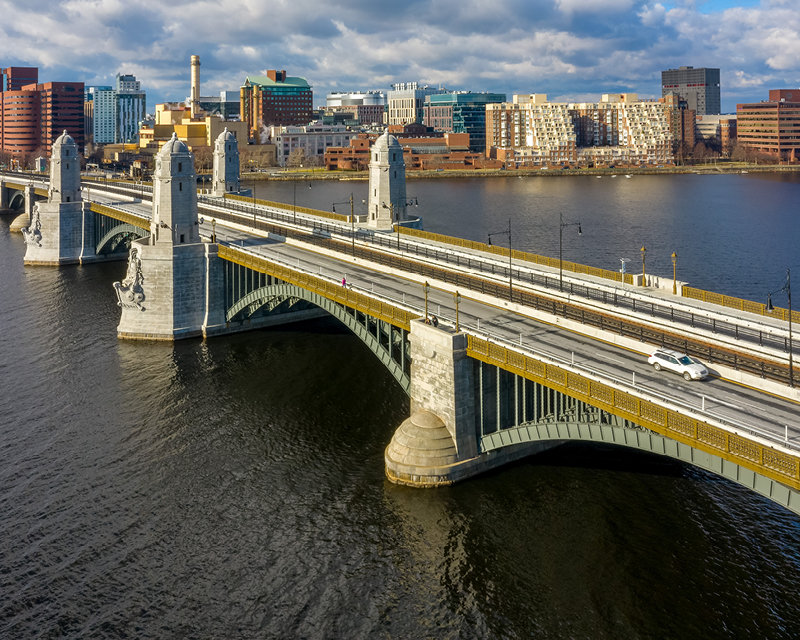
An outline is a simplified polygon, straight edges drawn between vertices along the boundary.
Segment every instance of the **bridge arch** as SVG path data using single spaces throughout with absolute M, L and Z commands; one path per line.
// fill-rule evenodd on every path
M 622 426 L 592 422 L 542 422 L 525 424 L 484 435 L 481 440 L 481 447 L 484 452 L 494 451 L 517 443 L 555 441 L 577 441 L 615 445 L 665 456 L 700 468 L 725 478 L 758 493 L 800 515 L 800 493 L 780 483 L 730 461 L 637 426 Z
M 121 242 L 125 242 L 125 246 L 129 246 L 131 240 L 137 239 L 143 237 L 146 232 L 141 228 L 129 223 L 122 223 L 112 228 L 97 242 L 96 249 L 96 254 L 99 255 L 104 249 L 109 248 L 112 253 Z
M 14 211 L 23 211 L 25 207 L 25 197 L 23 192 L 19 191 L 12 191 L 9 201 L 9 210 Z
M 398 382 L 405 393 L 410 395 L 410 376 L 408 370 L 407 332 L 386 322 L 378 320 L 295 285 L 284 283 L 279 283 L 258 288 L 244 295 L 226 310 L 226 321 L 230 322 L 238 316 L 247 318 L 267 305 L 271 310 L 287 299 L 304 300 L 318 307 L 337 319 L 361 339 L 380 360 Z

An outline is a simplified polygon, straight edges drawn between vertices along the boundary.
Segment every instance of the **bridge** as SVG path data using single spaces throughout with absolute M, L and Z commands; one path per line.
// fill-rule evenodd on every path
M 399 427 L 386 451 L 386 473 L 391 480 L 415 486 L 440 486 L 572 440 L 610 443 L 675 458 L 729 478 L 800 514 L 800 442 L 796 414 L 799 397 L 790 377 L 788 310 L 771 314 L 761 305 L 704 292 L 651 279 L 642 286 L 631 277 L 518 252 L 437 235 L 389 221 L 359 219 L 242 198 L 229 192 L 197 196 L 195 190 L 175 187 L 193 176 L 190 153 L 174 144 L 161 154 L 153 189 L 122 183 L 81 185 L 79 203 L 52 202 L 64 188 L 53 189 L 54 180 L 32 180 L 26 187 L 65 210 L 80 210 L 81 248 L 69 250 L 72 262 L 128 257 L 128 276 L 114 287 L 122 312 L 118 333 L 122 339 L 165 339 L 216 335 L 331 314 L 353 331 L 387 367 L 411 401 L 411 416 Z M 653 372 L 644 355 L 665 344 L 701 358 L 714 375 L 705 382 L 692 382 Z M 26 261 L 34 265 L 48 235 L 47 205 L 41 203 L 39 237 L 28 228 Z M 373 160 L 378 172 L 386 158 Z M 434 314 L 439 326 L 424 322 Z

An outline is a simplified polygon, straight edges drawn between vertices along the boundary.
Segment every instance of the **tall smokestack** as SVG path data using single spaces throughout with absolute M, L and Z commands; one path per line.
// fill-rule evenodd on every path
M 200 94 L 200 63 L 199 56 L 193 54 L 191 57 L 191 115 L 192 119 L 196 118 L 200 110 L 199 102 Z

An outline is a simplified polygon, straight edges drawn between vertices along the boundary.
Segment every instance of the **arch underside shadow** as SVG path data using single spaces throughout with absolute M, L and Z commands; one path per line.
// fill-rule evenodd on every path
M 304 301 L 322 309 L 342 323 L 369 347 L 397 381 L 406 394 L 410 394 L 409 355 L 406 331 L 352 309 L 347 308 L 324 297 L 291 284 L 279 283 L 258 288 L 244 295 L 226 310 L 226 321 L 243 320 L 260 311 L 270 313 L 283 313 L 289 310 L 299 301 Z
M 131 242 L 144 236 L 146 231 L 134 225 L 127 223 L 121 223 L 110 230 L 99 240 L 96 246 L 96 254 L 129 251 Z
M 776 481 L 722 458 L 697 449 L 620 419 L 626 426 L 601 423 L 603 413 L 608 418 L 609 413 L 599 412 L 597 422 L 584 421 L 542 422 L 524 424 L 481 436 L 481 451 L 488 452 L 519 443 L 543 441 L 581 441 L 621 446 L 669 457 L 700 468 L 726 478 L 758 493 L 800 515 L 800 493 Z
M 9 211 L 24 211 L 25 205 L 25 198 L 23 193 L 18 191 L 12 191 L 9 198 Z

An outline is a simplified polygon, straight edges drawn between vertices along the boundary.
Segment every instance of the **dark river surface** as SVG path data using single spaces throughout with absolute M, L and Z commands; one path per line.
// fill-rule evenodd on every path
M 730 482 L 673 461 L 610 447 L 568 446 L 446 489 L 417 490 L 391 485 L 384 477 L 383 452 L 397 426 L 408 416 L 408 399 L 360 340 L 330 320 L 213 339 L 170 344 L 123 342 L 115 338 L 119 313 L 110 283 L 124 276 L 124 263 L 62 268 L 23 267 L 23 237 L 9 232 L 7 215 L 0 225 L 0 638 L 800 638 L 800 520 L 788 511 Z M 558 214 L 582 224 L 583 236 L 565 228 L 563 258 L 616 270 L 621 256 L 640 266 L 639 247 L 647 245 L 648 271 L 670 275 L 669 254 L 677 250 L 679 277 L 698 287 L 759 300 L 782 283 L 785 268 L 800 263 L 800 180 L 797 176 L 746 175 L 408 181 L 408 195 L 418 197 L 426 229 L 482 240 L 511 221 L 515 248 L 551 255 L 558 253 Z M 298 184 L 297 204 L 330 210 L 330 203 L 367 196 L 365 181 Z M 260 184 L 258 196 L 292 202 L 292 183 Z

